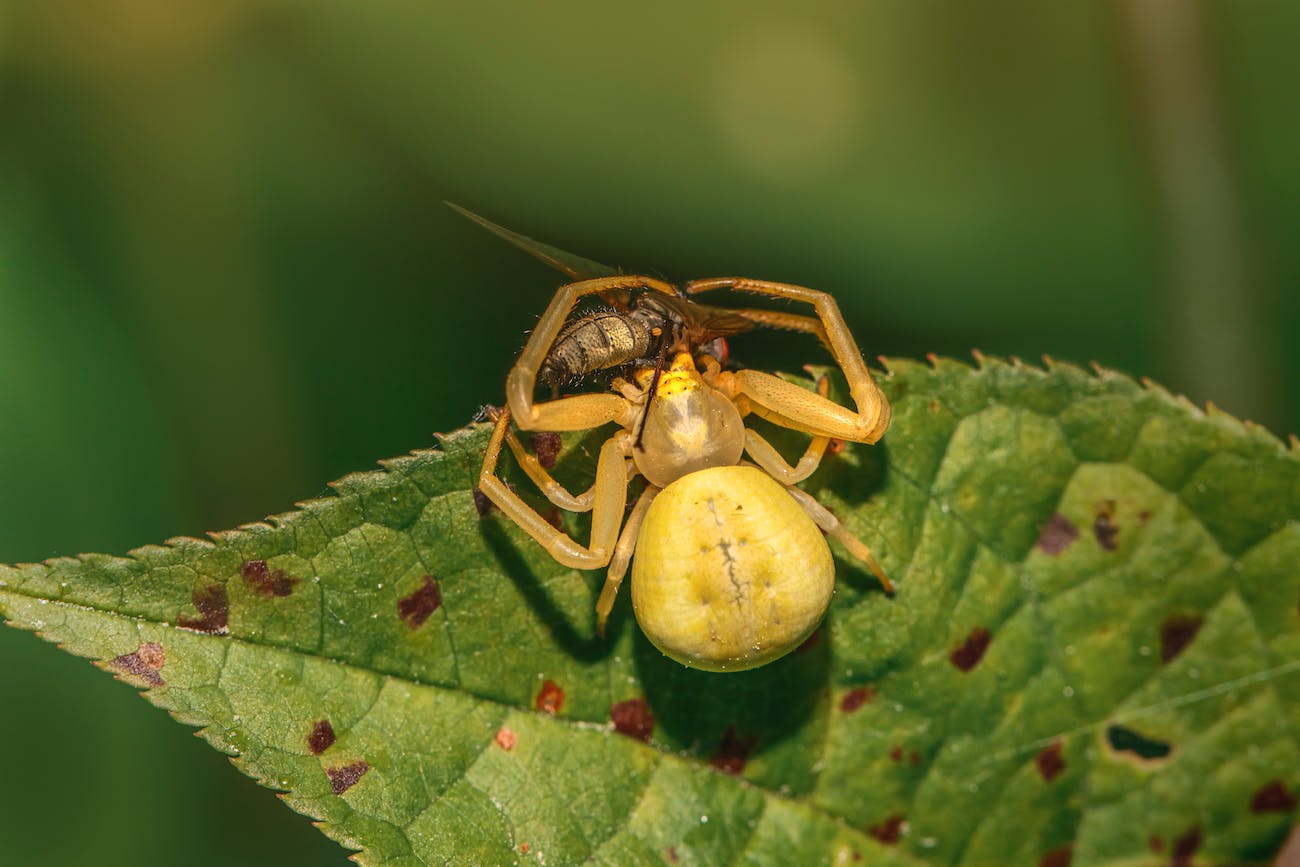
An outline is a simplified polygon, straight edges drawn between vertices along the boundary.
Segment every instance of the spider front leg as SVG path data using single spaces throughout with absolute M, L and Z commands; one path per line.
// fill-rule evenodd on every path
M 687 294 L 725 288 L 801 301 L 813 306 L 821 322 L 826 343 L 845 376 L 856 408 L 855 412 L 769 374 L 743 369 L 734 373 L 739 392 L 749 398 L 753 412 L 775 423 L 813 434 L 873 444 L 883 435 L 890 421 L 889 403 L 871 375 L 833 297 L 824 292 L 794 285 L 741 278 L 712 278 L 689 282 L 684 289 Z
M 664 281 L 642 276 L 615 276 L 582 281 L 561 286 L 543 314 L 506 380 L 507 402 L 520 427 L 527 430 L 567 431 L 594 428 L 613 421 L 626 428 L 632 427 L 639 409 L 620 396 L 610 393 L 577 395 L 534 404 L 533 396 L 538 373 L 575 304 L 584 296 L 624 289 L 647 288 L 677 297 L 673 287 Z
M 479 488 L 488 499 L 543 547 L 555 559 L 569 568 L 596 569 L 608 564 L 614 551 L 626 503 L 628 480 L 626 460 L 630 453 L 632 436 L 626 431 L 619 431 L 609 438 L 602 447 L 598 458 L 593 498 L 590 545 L 584 547 L 550 524 L 502 481 L 497 474 L 497 465 L 511 415 L 508 408 L 498 414 L 479 479 Z

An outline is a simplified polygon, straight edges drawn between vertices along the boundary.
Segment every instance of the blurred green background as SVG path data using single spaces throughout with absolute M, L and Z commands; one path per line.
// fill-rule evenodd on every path
M 431 441 L 501 396 L 501 383 L 526 331 L 561 279 L 441 206 L 449 198 L 519 231 L 604 262 L 681 278 L 735 273 L 813 285 L 836 292 L 868 355 L 983 352 L 1101 362 L 1286 432 L 1300 429 L 1300 243 L 1300 113 L 1295 111 L 1300 6 L 1293 3 L 897 4 L 814 2 L 795 8 L 760 4 L 458 3 L 88 0 L 0 4 L 0 562 L 129 547 L 249 521 L 325 491 L 324 482 Z M 345 854 L 127 688 L 26 634 L 0 629 L 0 729 L 7 783 L 0 787 L 0 864 L 343 864 Z M 784 355 L 746 360 L 767 367 L 821 359 L 816 346 L 799 344 Z

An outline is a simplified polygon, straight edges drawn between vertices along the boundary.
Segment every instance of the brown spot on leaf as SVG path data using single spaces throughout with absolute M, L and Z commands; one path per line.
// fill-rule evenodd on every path
M 517 734 L 512 730 L 503 726 L 496 732 L 495 739 L 496 744 L 502 749 L 506 751 L 512 751 L 517 742 Z
M 565 694 L 562 688 L 552 680 L 546 679 L 543 684 L 536 698 L 535 704 L 536 710 L 552 715 L 558 714 L 562 708 L 565 698 Z
M 307 737 L 308 750 L 314 755 L 319 755 L 336 742 L 336 736 L 331 724 L 328 720 L 322 720 L 315 723 L 312 730 Z
M 397 604 L 399 616 L 411 629 L 416 629 L 423 625 L 428 619 L 442 604 L 440 588 L 432 575 L 425 575 L 422 584 L 415 591 L 399 600 Z
M 1199 826 L 1194 826 L 1172 842 L 1171 861 L 1171 867 L 1189 867 L 1193 855 L 1200 847 L 1202 840 L 1202 832 Z
M 1181 615 L 1175 614 L 1170 616 L 1161 624 L 1161 657 L 1163 663 L 1168 663 L 1180 654 L 1195 637 L 1202 624 L 1202 617 L 1195 615 Z
M 564 518 L 563 514 L 557 506 L 552 505 L 546 515 L 545 520 L 553 527 L 558 530 L 563 530 Z
M 241 567 L 241 574 L 245 581 L 257 592 L 264 596 L 273 597 L 285 597 L 291 594 L 298 579 L 289 576 L 282 570 L 269 570 L 265 560 L 250 560 L 244 562 Z
M 897 844 L 901 837 L 905 819 L 897 813 L 889 815 L 881 824 L 870 826 L 867 830 L 870 835 L 882 843 L 889 845 Z
M 818 645 L 822 637 L 822 631 L 820 627 L 812 632 L 796 649 L 795 653 L 800 654 L 804 653 Z
M 137 677 L 154 687 L 163 685 L 164 682 L 159 673 L 165 661 L 165 653 L 161 645 L 153 642 L 145 642 L 135 652 L 117 656 L 111 662 L 112 666 Z
M 890 758 L 896 763 L 901 763 L 904 753 L 904 747 L 900 744 L 892 747 L 889 753 Z
M 1114 501 L 1106 501 L 1100 504 L 1094 519 L 1093 528 L 1094 535 L 1100 547 L 1107 551 L 1114 551 L 1117 547 L 1118 526 L 1114 522 Z
M 920 766 L 922 759 L 921 754 L 915 750 L 911 750 L 909 757 L 910 762 L 914 766 Z
M 980 662 L 991 641 L 991 633 L 985 628 L 977 627 L 968 635 L 963 644 L 953 650 L 950 654 L 950 659 L 953 665 L 963 672 L 969 672 Z
M 229 608 L 227 592 L 223 584 L 211 584 L 206 587 L 195 589 L 192 593 L 192 600 L 198 612 L 198 616 L 180 615 L 177 619 L 177 625 L 182 628 L 210 634 L 225 634 L 227 630 Z
M 853 713 L 864 705 L 873 701 L 876 697 L 877 693 L 874 687 L 869 686 L 855 688 L 845 693 L 840 702 L 840 708 L 843 713 Z
M 1039 862 L 1039 867 L 1069 867 L 1072 860 L 1072 845 L 1066 844 L 1050 851 L 1043 855 Z
M 710 765 L 720 771 L 734 775 L 740 775 L 743 771 L 749 757 L 758 741 L 758 735 L 751 735 L 742 738 L 738 736 L 734 726 L 729 726 L 724 733 L 717 752 L 710 760 Z
M 1148 840 L 1148 847 L 1152 852 L 1159 853 L 1164 850 L 1164 842 L 1160 837 L 1152 835 Z
M 1144 526 L 1149 522 L 1152 515 L 1151 511 L 1147 510 L 1142 510 L 1138 515 L 1138 522 L 1140 526 Z
M 680 859 L 675 847 L 667 847 L 666 853 L 668 858 L 671 863 L 679 863 Z
M 348 765 L 325 769 L 330 782 L 332 790 L 335 795 L 341 795 L 357 783 L 371 768 L 365 760 L 359 760 Z
M 530 444 L 533 451 L 542 467 L 549 470 L 554 467 L 561 449 L 561 438 L 558 433 L 550 432 L 539 432 L 531 436 Z
M 1059 555 L 1069 547 L 1078 537 L 1078 529 L 1076 525 L 1063 515 L 1055 512 L 1040 532 L 1036 545 L 1043 553 L 1052 556 Z
M 137 651 L 138 656 L 144 664 L 155 670 L 160 670 L 165 663 L 165 652 L 161 644 L 153 642 L 146 642 L 141 644 Z
M 644 742 L 649 742 L 655 726 L 655 718 L 644 697 L 638 697 L 612 705 L 610 709 L 610 718 L 616 731 L 625 736 Z
M 495 507 L 492 502 L 477 486 L 473 488 L 472 495 L 476 510 L 479 516 L 483 517 Z
M 1058 740 L 1044 748 L 1038 753 L 1035 760 L 1038 771 L 1045 782 L 1050 782 L 1064 770 L 1066 765 L 1062 757 L 1063 743 Z
M 1287 788 L 1284 782 L 1280 780 L 1273 780 L 1256 790 L 1251 800 L 1251 810 L 1255 813 L 1280 812 L 1290 812 L 1296 805 L 1297 799 Z

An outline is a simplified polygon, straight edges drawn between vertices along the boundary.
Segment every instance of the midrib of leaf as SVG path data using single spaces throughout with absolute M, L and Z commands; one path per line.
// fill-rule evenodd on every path
M 477 701 L 494 705 L 504 713 L 520 713 L 541 721 L 546 727 L 557 726 L 559 731 L 608 731 L 609 725 L 594 716 L 583 720 L 551 717 L 532 710 L 527 703 L 503 700 L 501 696 L 465 688 L 458 670 L 453 682 L 444 682 L 416 677 L 411 674 L 370 664 L 363 665 L 347 658 L 321 653 L 325 641 L 325 594 L 321 592 L 320 635 L 315 650 L 297 646 L 291 643 L 257 642 L 242 636 L 196 636 L 204 642 L 216 642 L 228 646 L 233 643 L 258 647 L 274 647 L 279 652 L 311 658 L 344 666 L 363 674 L 385 678 L 412 686 L 462 695 Z M 446 505 L 458 493 L 463 501 L 466 488 L 431 492 L 411 471 L 417 461 L 446 464 L 454 459 L 451 453 L 427 453 L 388 463 L 384 471 L 351 476 L 339 482 L 340 494 L 324 502 L 324 508 L 346 509 L 355 504 L 361 519 L 342 535 L 325 526 L 319 514 L 315 516 L 321 524 L 322 535 L 336 540 L 368 523 L 364 486 L 375 482 L 378 487 L 395 486 L 401 481 L 416 487 L 425 499 L 425 503 L 408 522 L 398 527 L 381 524 L 397 532 L 406 533 L 423 518 L 427 510 L 440 500 Z M 804 795 L 787 795 L 774 788 L 743 779 L 726 776 L 724 784 L 738 786 L 741 790 L 758 792 L 763 795 L 765 804 L 776 803 L 801 811 L 831 824 L 854 837 L 855 845 L 879 849 L 875 841 L 864 838 L 862 827 L 857 827 L 844 816 L 826 808 L 820 794 L 821 777 L 819 774 Z M 1066 369 L 1066 373 L 1075 378 L 1085 377 L 1092 389 L 1092 394 L 1072 394 L 1066 404 L 1081 397 L 1114 392 L 1126 392 L 1145 404 L 1144 409 L 1133 409 L 1147 417 L 1133 437 L 1123 458 L 1110 462 L 1128 465 L 1141 438 L 1141 431 L 1157 414 L 1154 409 L 1168 410 L 1176 405 L 1178 413 L 1185 413 L 1188 409 L 1162 393 L 1137 388 L 1134 384 L 1113 375 L 1103 374 L 1105 381 Z M 1042 602 L 1027 575 L 1026 558 L 1014 559 L 1007 557 L 996 541 L 987 537 L 960 514 L 950 516 L 976 544 L 972 552 L 972 558 L 977 557 L 981 548 L 997 556 L 1006 565 L 1012 568 L 1025 599 L 1001 621 L 1007 622 L 1014 618 L 1019 608 L 1027 606 L 1043 624 Z M 167 627 L 169 620 L 127 614 L 100 606 L 91 606 L 57 600 L 16 588 L 6 587 L 4 578 L 0 578 L 0 596 L 20 597 L 57 606 L 66 606 L 82 611 L 93 611 L 108 618 L 121 618 L 133 623 Z M 923 497 L 927 508 L 944 505 L 934 488 L 952 442 L 952 431 L 943 444 L 943 455 L 933 462 L 936 469 L 929 484 L 901 468 L 902 461 L 894 461 L 890 471 Z M 656 744 L 650 746 L 634 744 L 635 749 L 655 758 L 656 762 L 676 763 L 684 769 L 705 773 L 703 761 Z M 1044 377 L 1058 375 L 1062 369 L 1059 365 L 1047 374 L 1036 371 L 1018 371 L 995 364 L 991 370 L 972 371 L 963 367 L 960 375 L 969 382 L 979 377 L 1004 376 Z M 1113 719 L 1123 714 L 1086 715 L 1079 707 L 1080 698 L 1076 695 L 1072 701 L 1081 725 L 1075 729 L 1060 732 L 1059 737 L 1067 737 L 1094 730 L 1107 719 Z M 953 428 L 954 433 L 962 421 L 991 406 L 1015 406 L 1020 410 L 1036 411 L 1023 406 L 1001 403 L 992 388 L 985 402 L 973 408 L 969 406 L 953 409 L 952 414 L 957 421 Z M 892 394 L 900 385 L 900 375 L 905 381 L 911 374 L 918 382 L 943 373 L 903 365 L 899 371 L 886 378 L 885 386 Z M 1233 556 L 1223 550 L 1213 532 L 1205 527 L 1206 532 L 1227 559 L 1227 563 L 1219 574 L 1230 574 L 1234 563 L 1272 537 L 1276 530 L 1247 548 L 1243 553 Z M 1259 433 L 1242 428 L 1236 421 L 1221 417 L 1222 426 L 1232 429 L 1227 434 L 1245 446 L 1253 432 L 1256 446 L 1261 445 Z M 448 441 L 461 448 L 459 456 L 471 474 L 475 468 L 465 460 L 481 441 L 481 437 L 452 438 Z M 214 549 L 226 543 L 236 548 L 243 529 L 218 536 L 218 545 L 194 540 L 180 540 L 177 544 L 190 546 L 199 545 Z M 1054 640 L 1050 643 L 1050 664 L 1068 684 L 1068 666 L 1062 665 L 1061 650 Z M 261 528 L 273 533 L 287 532 L 297 537 L 300 527 L 290 518 L 277 520 L 278 526 Z M 946 861 L 959 864 L 971 840 L 978 832 L 978 826 L 973 826 L 957 851 Z M 1070 445 L 1074 466 L 1067 479 L 1067 486 L 1079 469 L 1089 461 L 1078 453 L 1065 437 L 1066 444 Z M 920 548 L 918 543 L 906 551 L 908 562 L 906 569 L 894 571 L 905 579 Z M 312 566 L 311 578 L 319 578 L 316 568 L 318 555 L 331 543 L 326 543 L 311 556 L 303 559 Z M 431 573 L 435 571 L 425 559 L 425 552 L 412 541 L 413 548 L 424 569 Z M 826 759 L 827 740 L 824 733 L 816 745 L 816 753 Z M 835 683 L 853 683 L 841 672 L 832 672 L 831 677 Z M 922 777 L 911 786 L 909 796 L 914 795 L 927 781 Z M 1195 511 L 1184 504 L 1183 506 L 1198 525 L 1204 527 Z M 451 572 L 438 576 L 446 581 L 456 578 L 462 572 Z M 1178 490 L 1165 490 L 1167 494 L 1182 504 Z M 615 675 L 614 669 L 605 665 L 606 679 L 612 681 Z M 1255 634 L 1262 643 L 1264 634 L 1252 619 Z M 117 559 L 118 563 L 138 562 L 145 569 L 144 561 L 134 557 L 130 560 Z M 1186 479 L 1195 478 L 1197 470 L 1193 468 L 1183 473 Z M 171 549 L 181 561 L 186 556 L 174 545 Z M 1004 779 L 1012 779 L 1017 771 L 1010 769 L 1003 774 Z M 453 643 L 455 630 L 449 623 L 446 631 Z M 961 602 L 968 587 L 963 583 L 957 602 Z M 308 511 L 296 513 L 300 520 L 309 520 Z M 1271 448 L 1280 455 L 1280 444 L 1271 440 Z M 223 582 L 228 585 L 238 584 L 238 575 Z M 886 850 L 895 857 L 906 856 L 900 850 Z M 894 437 L 906 436 L 906 429 L 900 432 L 896 426 Z M 1129 699 L 1125 698 L 1115 703 L 1114 707 L 1122 707 Z M 627 817 L 633 816 L 640 803 L 639 799 Z M 306 504 L 308 509 L 321 507 L 322 503 Z M 1233 583 L 1229 582 L 1225 596 L 1233 592 Z M 944 729 L 951 729 L 951 721 L 945 718 Z M 1133 691 L 1143 688 L 1150 681 L 1143 681 Z M 964 568 L 968 575 L 972 565 L 969 561 Z M 926 775 L 935 767 L 927 762 Z M 644 797 L 649 788 L 648 784 L 638 797 Z M 936 401 L 939 389 L 929 395 Z M 1085 784 L 1091 781 L 1091 775 L 1084 775 Z M 1075 591 L 1079 585 L 1071 585 L 1067 591 Z M 301 575 L 304 584 L 309 580 L 308 575 Z M 1099 573 L 1084 580 L 1089 581 L 1099 577 Z M 1038 413 L 1045 418 L 1054 418 L 1050 414 Z M 939 740 L 945 742 L 948 736 L 946 732 Z M 1214 455 L 1207 454 L 1202 461 L 1211 459 Z M 910 658 L 914 664 L 919 660 L 914 655 Z M 465 445 L 471 445 L 470 451 L 462 450 Z M 1244 606 L 1248 612 L 1254 613 L 1249 606 Z M 611 652 L 620 653 L 617 646 Z M 624 641 L 619 647 L 627 648 Z M 1281 696 L 1275 698 L 1281 704 Z M 1122 569 L 1127 560 L 1119 565 Z

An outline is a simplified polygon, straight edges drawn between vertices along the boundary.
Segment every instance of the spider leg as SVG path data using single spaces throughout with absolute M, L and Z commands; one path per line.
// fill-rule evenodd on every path
M 763 437 L 755 431 L 747 427 L 745 433 L 745 450 L 753 461 L 780 483 L 788 487 L 804 480 L 817 469 L 831 438 L 825 436 L 814 436 L 796 465 L 791 466 L 777 450 Z M 828 380 L 824 375 L 818 378 L 817 392 L 820 396 L 825 397 L 828 389 Z
M 593 508 L 595 489 L 594 484 L 582 493 L 576 495 L 570 492 L 549 473 L 536 456 L 526 450 L 513 431 L 508 425 L 505 432 L 505 442 L 517 462 L 537 488 L 556 506 L 567 511 L 578 512 L 587 512 Z
M 583 296 L 633 288 L 647 288 L 677 297 L 677 293 L 669 283 L 649 277 L 632 275 L 599 278 L 567 284 L 559 289 L 538 322 L 506 381 L 506 398 L 520 428 L 531 430 L 566 431 L 598 427 L 612 421 L 631 428 L 639 409 L 621 396 L 611 393 L 577 395 L 534 404 L 533 395 L 539 370 L 575 304 Z
M 801 301 L 813 306 L 824 330 L 824 341 L 846 377 L 857 411 L 853 411 L 771 375 L 751 370 L 735 371 L 739 391 L 750 399 L 755 413 L 775 423 L 811 433 L 859 442 L 874 443 L 882 436 L 890 421 L 890 408 L 887 400 L 872 377 L 833 297 L 824 292 L 794 285 L 742 278 L 712 278 L 688 283 L 684 290 L 688 295 L 720 288 L 726 288 Z
M 753 429 L 745 428 L 745 451 L 758 466 L 782 485 L 788 486 L 803 481 L 817 469 L 829 442 L 830 438 L 825 436 L 815 436 L 796 465 L 791 466 L 770 443 Z
M 561 509 L 578 513 L 591 511 L 594 503 L 595 491 L 594 483 L 585 491 L 576 495 L 570 492 L 551 475 L 540 462 L 537 457 L 526 449 L 510 427 L 506 427 L 505 441 L 519 465 L 548 500 Z M 629 482 L 636 474 L 635 464 L 630 461 L 625 461 Z
M 498 415 L 479 478 L 479 488 L 502 512 L 542 546 L 555 559 L 569 568 L 594 569 L 606 565 L 612 556 L 626 503 L 628 480 L 626 462 L 630 449 L 626 432 L 620 431 L 606 441 L 600 451 L 593 490 L 591 539 L 588 546 L 583 546 L 550 524 L 502 481 L 497 474 L 497 465 L 511 415 L 507 408 Z
M 728 309 L 732 312 L 766 327 L 781 330 L 808 333 L 816 336 L 823 345 L 829 345 L 824 326 L 818 318 L 781 311 L 752 308 Z
M 818 526 L 847 549 L 850 554 L 865 564 L 876 577 L 885 591 L 892 594 L 896 590 L 866 544 L 842 525 L 834 515 L 812 496 L 799 488 L 786 486 L 786 489 Z
M 597 617 L 597 635 L 604 637 L 606 623 L 634 552 L 642 523 L 652 501 L 660 489 L 649 485 L 641 495 L 628 518 L 613 554 L 605 582 L 596 605 Z

